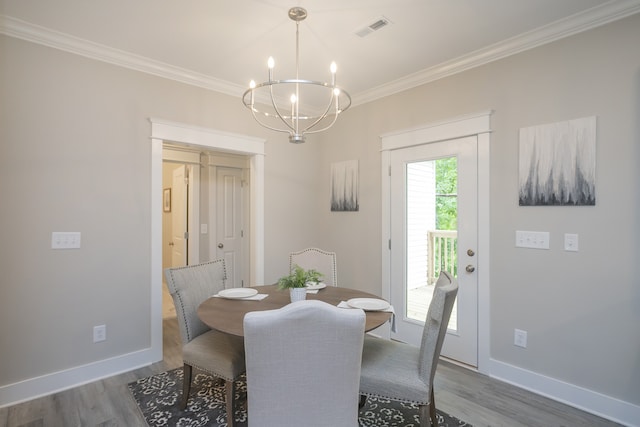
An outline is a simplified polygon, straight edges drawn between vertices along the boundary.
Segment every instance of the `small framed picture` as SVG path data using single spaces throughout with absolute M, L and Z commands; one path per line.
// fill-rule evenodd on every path
M 167 188 L 163 190 L 163 211 L 166 212 L 171 212 L 171 188 Z

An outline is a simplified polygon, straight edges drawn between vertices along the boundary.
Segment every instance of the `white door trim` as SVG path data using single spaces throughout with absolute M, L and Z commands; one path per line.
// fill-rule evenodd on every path
M 478 137 L 478 257 L 477 261 L 478 285 L 478 372 L 488 373 L 490 356 L 489 290 L 490 268 L 489 222 L 490 158 L 490 136 L 491 130 L 490 121 L 492 110 L 479 113 L 456 117 L 449 120 L 381 135 L 381 151 L 382 231 L 381 253 L 382 257 L 382 297 L 390 300 L 391 290 L 391 260 L 389 244 L 391 235 L 391 194 L 389 173 L 391 161 L 391 150 L 422 144 L 474 135 Z M 388 328 L 385 337 L 390 337 Z M 379 331 L 383 336 L 385 331 Z
M 251 283 L 264 283 L 264 139 L 235 134 L 154 118 L 149 118 L 151 125 L 151 234 L 150 240 L 151 262 L 151 282 L 150 286 L 151 304 L 151 362 L 162 361 L 162 191 L 163 141 L 199 146 L 210 149 L 249 156 L 251 198 L 250 203 L 250 279 Z

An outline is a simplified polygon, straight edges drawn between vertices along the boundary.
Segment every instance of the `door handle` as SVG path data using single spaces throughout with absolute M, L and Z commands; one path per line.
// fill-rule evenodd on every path
M 468 249 L 467 251 L 467 255 L 471 257 L 472 257 L 476 254 L 475 253 L 472 249 Z
M 174 242 L 169 242 L 168 245 L 170 246 L 174 246 Z
M 223 243 L 220 243 L 216 246 L 220 249 L 222 249 L 224 247 Z
M 469 273 L 471 273 L 475 271 L 475 267 L 472 265 L 470 264 L 466 266 L 465 270 Z

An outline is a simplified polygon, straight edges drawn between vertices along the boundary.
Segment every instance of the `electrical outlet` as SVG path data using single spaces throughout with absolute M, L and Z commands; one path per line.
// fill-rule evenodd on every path
M 97 325 L 99 326 L 94 326 L 93 331 L 93 341 L 94 343 L 101 342 L 106 340 L 106 325 Z
M 573 251 L 577 252 L 578 250 L 578 234 L 565 234 L 564 237 L 564 247 L 565 251 Z
M 519 347 L 526 348 L 527 346 L 527 332 L 523 330 L 515 329 L 514 332 L 514 345 Z

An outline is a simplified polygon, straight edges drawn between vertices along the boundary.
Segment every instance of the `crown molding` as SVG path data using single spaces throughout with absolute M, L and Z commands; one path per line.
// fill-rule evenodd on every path
M 526 33 L 513 37 L 427 69 L 415 73 L 358 94 L 353 97 L 353 105 L 360 105 L 462 72 L 537 47 L 595 28 L 640 12 L 640 0 L 612 0 L 602 5 L 593 8 Z
M 604 4 L 537 29 L 478 50 L 471 53 L 412 74 L 352 96 L 352 106 L 360 105 L 492 62 L 623 18 L 640 12 L 640 0 L 612 0 Z M 106 46 L 0 14 L 0 33 L 16 38 L 119 66 L 237 97 L 242 96 L 245 87 L 200 73 Z
M 245 89 L 241 86 L 190 70 L 178 67 L 142 56 L 89 41 L 33 24 L 8 16 L 0 15 L 0 34 L 5 34 L 9 36 L 111 64 L 135 70 L 191 85 L 234 96 L 240 96 Z

